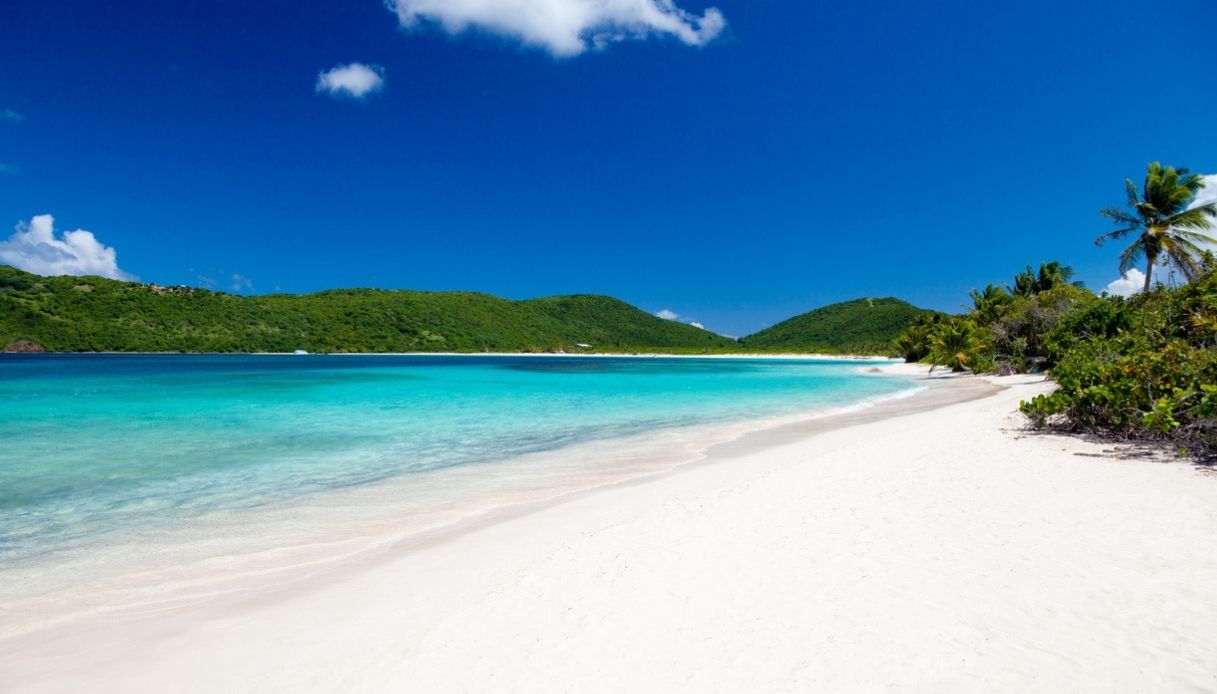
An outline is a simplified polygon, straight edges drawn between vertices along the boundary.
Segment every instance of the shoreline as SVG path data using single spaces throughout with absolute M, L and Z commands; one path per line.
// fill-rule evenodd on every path
M 113 351 L 91 352 L 0 352 L 0 359 L 5 355 L 31 356 L 87 356 L 91 355 L 118 356 L 263 356 L 356 357 L 378 356 L 393 357 L 492 357 L 617 358 L 730 359 L 803 359 L 817 361 L 830 361 L 834 360 L 851 361 L 898 362 L 900 358 L 871 355 L 808 353 L 758 353 L 736 352 L 709 354 L 646 352 L 564 352 L 560 353 L 538 352 L 334 352 L 297 354 L 293 352 L 123 352 Z
M 621 690 L 704 691 L 909 688 L 920 691 L 1085 689 L 1156 690 L 1212 686 L 1215 599 L 1199 588 L 1217 578 L 1217 553 L 1202 542 L 1217 515 L 1215 487 L 1185 465 L 1110 460 L 1095 443 L 1024 432 L 1013 409 L 1018 400 L 1047 388 L 1031 379 L 1000 379 L 1012 386 L 992 392 L 986 379 L 943 377 L 954 388 L 979 388 L 971 399 L 906 413 L 807 431 L 807 424 L 755 432 L 708 450 L 704 460 L 644 479 L 623 482 L 511 514 L 430 542 L 351 562 L 340 572 L 305 576 L 283 589 L 246 594 L 219 606 L 132 614 L 4 640 L 0 677 L 20 691 L 155 691 L 376 690 L 411 687 L 434 691 Z
M 526 482 L 522 491 L 484 490 L 481 497 L 452 497 L 453 507 L 430 498 L 419 513 L 402 517 L 393 506 L 408 503 L 413 476 L 319 493 L 286 505 L 236 512 L 243 533 L 260 539 L 278 537 L 274 543 L 240 544 L 227 521 L 171 531 L 188 537 L 164 546 L 156 530 L 114 541 L 99 550 L 104 555 L 55 565 L 58 573 L 87 575 L 90 589 L 84 600 L 72 585 L 23 595 L 10 589 L 16 584 L 43 585 L 37 576 L 47 568 L 36 564 L 19 573 L 0 574 L 9 587 L 0 592 L 8 604 L 0 607 L 0 642 L 84 619 L 209 602 L 211 595 L 230 592 L 256 593 L 273 588 L 270 581 L 290 583 L 325 572 L 341 573 L 349 567 L 393 553 L 448 540 L 495 523 L 624 485 L 641 484 L 708 463 L 720 446 L 737 445 L 743 438 L 766 446 L 766 433 L 799 432 L 804 435 L 931 407 L 973 395 L 957 395 L 959 383 L 946 388 L 939 377 L 924 385 L 911 378 L 923 369 L 891 364 L 859 371 L 860 375 L 908 378 L 909 388 L 846 405 L 724 422 L 686 425 L 591 441 L 494 462 L 501 475 L 520 475 Z M 127 547 L 146 545 L 159 559 L 98 576 L 90 573 L 96 565 L 129 561 Z M 469 493 L 461 479 L 480 474 L 478 465 L 463 465 L 423 474 L 456 481 L 438 484 L 459 494 Z M 562 460 L 580 460 L 569 480 L 560 477 L 534 482 L 537 467 L 562 466 Z M 307 533 L 283 534 L 313 512 Z M 583 459 L 602 460 L 606 470 L 590 474 Z M 22 614 L 41 614 L 39 621 L 22 618 Z M 228 544 L 214 545 L 216 536 Z

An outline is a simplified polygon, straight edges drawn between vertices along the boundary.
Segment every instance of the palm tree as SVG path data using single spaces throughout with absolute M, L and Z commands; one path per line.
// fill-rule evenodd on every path
M 895 349 L 903 356 L 908 363 L 918 362 L 928 355 L 930 348 L 930 335 L 940 322 L 943 315 L 936 313 L 923 313 L 902 333 L 898 336 L 894 342 Z
M 1010 293 L 1015 296 L 1027 297 L 1032 296 L 1035 292 L 1036 277 L 1032 268 L 1029 264 L 1024 271 L 1019 273 L 1014 276 L 1014 282 L 1013 286 L 1009 288 Z
M 971 289 L 970 296 L 973 302 L 973 312 L 980 324 L 985 325 L 991 325 L 1001 318 L 1013 300 L 1012 295 L 1003 287 L 993 284 L 988 284 L 983 290 Z
M 1144 257 L 1146 264 L 1144 292 L 1150 288 L 1154 264 L 1162 257 L 1180 270 L 1189 281 L 1200 274 L 1203 252 L 1198 243 L 1217 243 L 1215 239 L 1198 231 L 1213 227 L 1210 218 L 1217 218 L 1217 201 L 1189 208 L 1199 190 L 1205 186 L 1203 178 L 1185 168 L 1178 169 L 1155 162 L 1148 164 L 1143 190 L 1139 192 L 1135 182 L 1126 178 L 1127 211 L 1112 206 L 1099 213 L 1121 227 L 1096 239 L 1096 245 L 1137 233 L 1135 241 L 1120 254 L 1120 273 L 1125 274 Z
M 897 337 L 894 343 L 895 348 L 907 363 L 916 363 L 929 354 L 930 329 L 928 325 L 913 324 Z
M 1014 285 L 1009 290 L 1013 296 L 1030 297 L 1058 286 L 1069 284 L 1079 287 L 1083 284 L 1079 281 L 1071 281 L 1075 273 L 1072 267 L 1063 265 L 1058 261 L 1050 261 L 1039 266 L 1037 274 L 1029 264 L 1024 271 L 1014 275 Z
M 1079 281 L 1072 281 L 1076 271 L 1070 266 L 1063 265 L 1058 261 L 1050 261 L 1039 266 L 1038 275 L 1036 279 L 1036 293 L 1046 291 L 1055 287 L 1070 284 L 1077 287 L 1082 287 L 1083 283 Z
M 954 371 L 963 371 L 972 367 L 987 347 L 984 342 L 982 332 L 974 322 L 965 318 L 953 318 L 938 325 L 931 335 L 928 358 L 931 364 L 931 372 L 938 366 L 948 366 Z

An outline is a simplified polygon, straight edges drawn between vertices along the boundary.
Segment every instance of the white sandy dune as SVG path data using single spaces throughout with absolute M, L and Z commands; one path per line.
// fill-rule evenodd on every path
M 1018 381 L 986 399 L 816 434 L 802 441 L 745 452 L 648 481 L 593 493 L 418 548 L 368 561 L 290 587 L 190 610 L 116 617 L 0 642 L 0 689 L 21 691 L 222 692 L 783 692 L 1162 692 L 1217 691 L 1217 477 L 1185 462 L 1116 459 L 1096 443 L 1024 432 L 1016 403 L 1048 386 Z

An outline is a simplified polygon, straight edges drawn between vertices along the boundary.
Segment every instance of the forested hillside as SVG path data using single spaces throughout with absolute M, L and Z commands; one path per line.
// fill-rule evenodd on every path
M 748 350 L 792 353 L 809 352 L 833 354 L 892 354 L 893 340 L 920 317 L 934 314 L 901 300 L 891 297 L 874 299 L 864 298 L 825 306 L 791 318 L 741 340 L 742 345 Z
M 18 340 L 30 340 L 52 351 L 288 352 L 299 349 L 317 352 L 495 351 L 522 352 L 568 351 L 705 353 L 737 350 L 737 342 L 696 327 L 659 318 L 608 296 L 579 295 L 512 301 L 480 293 L 358 289 L 245 297 L 191 287 L 164 287 L 92 277 L 42 277 L 0 265 L 0 348 Z

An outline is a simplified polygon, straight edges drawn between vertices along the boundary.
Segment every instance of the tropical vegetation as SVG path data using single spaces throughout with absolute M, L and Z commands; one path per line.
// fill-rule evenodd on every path
M 481 352 L 485 351 L 542 352 L 562 351 L 708 353 L 737 350 L 736 341 L 693 326 L 659 318 L 611 297 L 580 295 L 513 301 L 478 293 L 393 291 L 367 289 L 337 290 L 301 295 L 242 296 L 187 287 L 164 287 L 92 277 L 42 277 L 0 265 L 0 348 L 22 339 L 37 343 L 52 351 L 287 352 L 302 349 L 311 352 Z
M 1096 296 L 1072 280 L 1074 269 L 1054 261 L 1040 265 L 1037 271 L 1029 267 L 1014 276 L 1008 285 L 989 284 L 982 290 L 971 290 L 972 309 L 964 315 L 943 317 L 916 323 L 898 337 L 894 344 L 897 354 L 911 362 L 923 361 L 958 371 L 1040 371 L 1046 366 L 1049 354 L 1043 342 L 1046 333 L 1079 304 L 1099 300 Z
M 1055 261 L 1021 271 L 1007 285 L 993 284 L 971 291 L 971 306 L 965 315 L 916 322 L 895 340 L 894 349 L 907 360 L 974 372 L 1048 372 L 1059 388 L 1022 404 L 1021 408 L 1035 426 L 1101 434 L 1119 439 L 1164 442 L 1203 459 L 1217 459 L 1217 263 L 1205 246 L 1217 244 L 1206 232 L 1217 215 L 1217 204 L 1195 204 L 1204 179 L 1185 170 L 1151 163 L 1142 188 L 1126 180 L 1129 211 L 1110 207 L 1100 214 L 1122 226 L 1099 238 L 1099 242 L 1136 235 L 1120 257 L 1119 268 L 1122 274 L 1144 259 L 1146 280 L 1143 290 L 1130 298 L 1095 294 L 1074 281 L 1072 268 Z M 1150 281 L 1155 267 L 1177 268 L 1184 283 L 1170 287 Z
M 1117 297 L 1097 302 L 1074 314 L 1047 336 L 1052 362 L 1051 373 L 1059 388 L 1022 404 L 1022 410 L 1037 427 L 1051 426 L 1065 430 L 1100 433 L 1120 438 L 1164 441 L 1204 459 L 1217 459 L 1217 274 L 1211 261 L 1201 261 L 1195 281 L 1174 289 L 1160 287 L 1126 300 Z
M 889 354 L 892 338 L 917 318 L 935 315 L 895 299 L 864 299 L 825 307 L 740 341 L 676 321 L 664 320 L 608 296 L 576 295 L 512 301 L 480 293 L 397 291 L 366 289 L 333 290 L 301 295 L 242 296 L 190 287 L 166 287 L 94 277 L 42 277 L 0 265 L 0 350 L 29 351 L 38 347 L 62 352 L 288 352 L 301 349 L 311 352 L 653 352 L 695 354 L 738 352 L 818 352 L 838 354 Z

